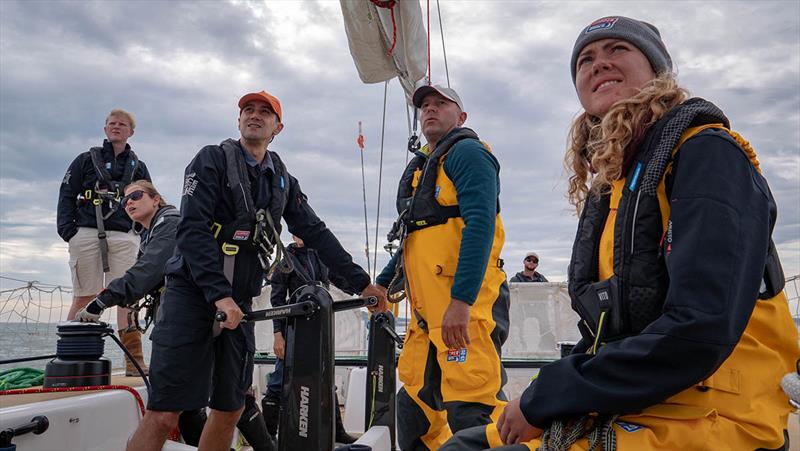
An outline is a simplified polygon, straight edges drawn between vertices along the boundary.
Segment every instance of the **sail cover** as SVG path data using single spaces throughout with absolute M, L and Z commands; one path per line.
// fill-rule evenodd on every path
M 360 78 L 365 83 L 380 83 L 397 76 L 409 100 L 413 92 L 417 82 L 425 76 L 427 69 L 427 39 L 420 5 L 417 0 L 380 1 L 362 0 L 340 0 L 349 47 Z

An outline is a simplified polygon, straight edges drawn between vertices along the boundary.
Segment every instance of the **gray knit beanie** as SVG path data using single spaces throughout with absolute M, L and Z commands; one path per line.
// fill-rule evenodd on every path
M 610 16 L 596 20 L 582 30 L 575 43 L 572 54 L 570 67 L 574 85 L 576 78 L 576 64 L 579 53 L 587 45 L 600 39 L 615 38 L 625 40 L 637 47 L 647 58 L 656 74 L 672 71 L 672 61 L 658 30 L 655 26 L 645 22 L 621 16 Z

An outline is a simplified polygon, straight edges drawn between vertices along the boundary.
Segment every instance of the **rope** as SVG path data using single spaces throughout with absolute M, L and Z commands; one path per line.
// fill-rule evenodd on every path
M 376 388 L 378 384 L 377 380 L 377 376 L 374 372 L 371 374 L 372 382 L 372 393 L 370 403 L 370 415 L 368 424 L 367 429 L 373 425 L 374 419 L 375 408 L 376 392 Z
M 378 243 L 379 227 L 380 213 L 381 197 L 382 175 L 384 152 L 385 125 L 386 121 L 386 111 L 388 87 L 389 81 L 387 80 L 384 86 L 383 113 L 381 132 L 380 161 L 379 166 L 379 176 L 378 183 L 377 204 L 376 223 L 375 232 L 375 244 L 373 258 L 373 266 L 372 264 L 373 271 L 372 278 L 375 279 L 377 267 L 377 255 Z
M 396 0 L 370 0 L 375 6 L 380 8 L 389 9 L 391 17 L 392 23 L 392 41 L 391 46 L 386 55 L 391 56 L 396 46 L 396 23 L 394 13 L 394 7 L 396 4 Z
M 445 46 L 443 25 L 442 24 L 442 18 L 439 4 L 439 0 L 436 0 L 437 10 L 439 22 L 440 32 L 441 37 L 444 60 L 447 84 L 448 88 L 450 88 L 450 83 L 446 52 Z
M 132 387 L 124 385 L 99 385 L 95 386 L 73 387 L 41 388 L 14 389 L 6 390 L 0 390 L 0 396 L 8 395 L 46 393 L 63 392 L 83 392 L 109 390 L 125 390 L 132 394 L 137 402 L 141 415 L 144 416 L 145 412 L 145 406 L 140 394 Z
M 360 149 L 362 180 L 362 187 L 363 201 L 365 224 L 365 252 L 368 268 L 368 274 L 371 274 L 371 271 L 369 255 L 369 241 L 368 224 L 367 205 L 364 162 L 364 137 L 362 133 L 362 124 L 359 120 L 358 125 L 359 128 L 358 133 L 357 143 Z
M 428 72 L 427 81 L 429 86 L 431 83 L 431 68 L 430 47 L 430 41 L 431 43 L 430 36 L 430 0 L 427 0 L 427 58 Z
M 414 132 L 412 130 L 412 126 L 410 114 L 410 105 L 406 102 L 405 107 L 406 105 L 406 111 L 407 121 L 408 131 L 409 137 L 413 136 Z M 407 166 L 410 152 L 405 152 L 405 166 Z M 415 124 L 413 125 L 416 125 L 416 120 L 415 118 Z
M 587 437 L 589 444 L 588 450 L 593 451 L 598 448 L 604 451 L 616 451 L 616 433 L 612 427 L 619 415 L 601 416 L 584 415 L 576 419 L 570 420 L 556 420 L 543 432 L 541 451 L 568 451 L 581 437 Z
M 44 378 L 44 371 L 32 368 L 15 368 L 0 372 L 0 390 L 18 389 L 27 388 L 34 386 L 42 385 Z

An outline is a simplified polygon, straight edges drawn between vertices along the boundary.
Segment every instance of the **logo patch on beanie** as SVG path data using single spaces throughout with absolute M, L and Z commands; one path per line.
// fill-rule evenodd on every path
M 608 17 L 599 19 L 589 25 L 584 33 L 587 33 L 598 30 L 609 29 L 613 28 L 616 23 L 620 18 L 617 17 Z

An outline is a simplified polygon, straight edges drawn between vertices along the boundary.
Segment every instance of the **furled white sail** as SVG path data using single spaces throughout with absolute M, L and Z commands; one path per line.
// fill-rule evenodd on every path
M 420 3 L 416 0 L 398 0 L 393 2 L 383 1 L 373 2 L 369 0 L 340 0 L 350 51 L 361 79 L 365 83 L 378 83 L 397 77 L 409 99 L 417 82 L 425 76 L 427 69 L 427 40 Z M 376 2 L 387 7 L 376 6 Z

